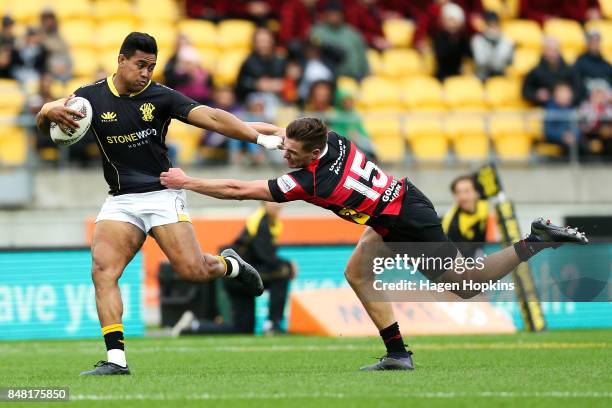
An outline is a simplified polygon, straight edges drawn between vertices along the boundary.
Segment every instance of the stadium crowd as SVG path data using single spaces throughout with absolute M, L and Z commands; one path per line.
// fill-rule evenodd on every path
M 543 111 L 542 134 L 536 142 L 547 146 L 536 153 L 564 157 L 573 149 L 582 156 L 612 156 L 612 134 L 610 130 L 612 67 L 605 57 L 609 52 L 610 32 L 604 32 L 607 2 L 594 0 L 565 1 L 482 0 L 262 0 L 241 2 L 226 0 L 184 0 L 178 13 L 190 21 L 207 21 L 217 24 L 227 21 L 244 20 L 252 24 L 252 47 L 237 62 L 235 78 L 222 78 L 207 64 L 200 45 L 203 39 L 178 29 L 171 57 L 160 60 L 158 80 L 200 102 L 228 110 L 247 120 L 262 120 L 283 124 L 302 111 L 325 117 L 331 129 L 351 138 L 373 157 L 394 162 L 394 144 L 387 144 L 388 129 L 368 123 L 364 115 L 381 111 L 368 108 L 366 88 L 381 75 L 380 61 L 388 57 L 386 70 L 403 70 L 413 56 L 418 59 L 420 73 L 391 78 L 392 83 L 429 75 L 449 96 L 450 84 L 454 79 L 478 78 L 480 91 L 499 77 L 521 81 L 517 106 L 524 110 L 537 108 Z M 3 16 L 0 37 L 0 81 L 17 80 L 26 91 L 22 112 L 26 117 L 36 112 L 42 104 L 72 90 L 57 83 L 74 85 L 76 61 L 53 8 L 44 8 L 37 23 L 29 25 L 17 36 L 13 15 Z M 260 147 L 227 140 L 214 132 L 199 135 L 195 162 L 261 164 L 267 159 Z M 565 37 L 543 29 L 550 21 L 577 21 L 584 43 L 569 48 Z M 538 32 L 532 49 L 526 50 L 525 39 L 506 28 L 505 21 L 517 21 Z M 97 150 L 85 142 L 71 148 L 70 154 L 86 166 Z M 36 143 L 40 159 L 55 161 L 58 153 L 51 141 L 41 138 Z M 107 76 L 113 67 L 95 66 L 95 80 Z M 181 162 L 186 144 L 179 141 L 173 150 Z M 393 29 L 393 22 L 410 22 L 411 30 Z M 399 109 L 392 105 L 390 110 L 404 114 L 413 112 L 404 105 Z M 397 49 L 408 52 L 396 60 L 390 58 Z M 447 108 L 426 107 L 422 111 L 443 111 Z M 420 151 L 413 139 L 411 146 L 414 155 Z M 487 112 L 488 107 L 477 107 L 473 111 Z M 518 63 L 526 66 L 517 75 Z M 451 106 L 453 112 L 463 111 Z M 413 86 L 421 87 L 425 80 Z

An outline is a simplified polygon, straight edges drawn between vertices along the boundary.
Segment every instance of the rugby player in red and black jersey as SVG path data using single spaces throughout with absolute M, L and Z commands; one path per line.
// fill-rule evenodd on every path
M 302 200 L 330 210 L 347 220 L 368 226 L 361 237 L 346 267 L 345 276 L 379 330 L 388 352 L 378 363 L 361 368 L 365 370 L 410 370 L 414 368 L 410 351 L 406 349 L 390 304 L 370 295 L 374 274 L 372 270 L 372 248 L 386 249 L 396 243 L 429 243 L 418 248 L 428 256 L 456 259 L 462 255 L 444 233 L 438 216 L 430 200 L 407 178 L 397 178 L 389 175 L 372 162 L 349 140 L 333 132 L 329 132 L 321 120 L 314 118 L 302 118 L 294 121 L 287 127 L 284 143 L 285 157 L 289 167 L 299 169 L 275 179 L 254 181 L 194 179 L 188 176 L 180 169 L 174 168 L 160 174 L 161 183 L 170 188 L 182 188 L 222 199 L 250 199 L 283 202 L 295 200 Z M 452 269 L 430 268 L 418 268 L 429 280 L 437 282 L 460 282 L 467 280 L 478 282 L 497 281 L 542 249 L 548 247 L 556 247 L 565 242 L 587 244 L 586 236 L 574 229 L 562 228 L 539 219 L 533 222 L 530 235 L 512 246 L 487 256 L 480 267 L 471 269 L 464 263 L 456 262 L 452 265 L 466 265 L 465 271 L 461 273 Z M 461 298 L 471 298 L 480 292 L 463 290 L 451 290 Z M 462 284 L 450 286 L 463 288 Z
M 233 138 L 259 144 L 269 149 L 277 149 L 282 143 L 282 136 L 270 134 L 278 128 L 261 123 L 245 123 L 228 112 L 203 105 L 151 79 L 157 60 L 157 45 L 155 39 L 146 33 L 133 32 L 127 35 L 118 53 L 116 73 L 104 79 L 77 89 L 75 95 L 89 100 L 93 110 L 90 130 L 95 137 L 102 156 L 104 176 L 109 186 L 109 195 L 97 216 L 92 243 L 92 276 L 95 288 L 97 310 L 107 350 L 107 361 L 99 361 L 93 370 L 85 371 L 81 375 L 121 375 L 130 374 L 125 355 L 122 319 L 123 307 L 118 281 L 124 269 L 141 247 L 147 235 L 153 236 L 182 279 L 199 282 L 220 277 L 234 278 L 242 283 L 249 292 L 258 297 L 263 291 L 263 284 L 256 270 L 244 261 L 231 249 L 223 251 L 220 256 L 203 253 L 191 225 L 184 191 L 169 189 L 160 184 L 159 173 L 172 167 L 167 152 L 165 137 L 173 118 L 194 126 L 219 132 Z M 73 117 L 83 115 L 65 106 L 69 97 L 45 104 L 37 116 L 37 124 L 40 131 L 48 135 L 51 121 L 74 129 L 79 126 Z

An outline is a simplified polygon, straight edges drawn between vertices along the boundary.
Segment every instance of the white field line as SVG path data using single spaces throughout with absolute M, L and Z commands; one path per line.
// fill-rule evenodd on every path
M 218 395 L 205 393 L 199 394 L 125 394 L 121 395 L 97 394 L 70 394 L 70 400 L 79 401 L 114 400 L 138 400 L 165 401 L 188 400 L 238 400 L 261 399 L 311 399 L 328 398 L 332 399 L 361 398 L 369 399 L 390 397 L 388 394 L 380 395 L 352 393 L 329 393 L 325 392 L 305 393 L 249 393 L 229 395 Z M 394 398 L 417 398 L 442 399 L 465 398 L 559 398 L 563 399 L 580 398 L 599 398 L 608 399 L 612 398 L 612 392 L 593 392 L 589 391 L 583 392 L 554 391 L 528 392 L 481 391 L 483 392 L 417 392 L 392 394 Z
M 361 351 L 376 350 L 381 348 L 377 345 L 336 344 L 332 345 L 241 345 L 212 346 L 204 343 L 200 346 L 192 345 L 187 346 L 178 344 L 174 346 L 171 342 L 164 346 L 148 346 L 142 343 L 130 348 L 129 339 L 126 343 L 126 349 L 136 353 L 155 353 L 164 352 L 187 353 L 216 352 L 297 352 L 320 351 Z M 409 343 L 412 350 L 499 350 L 576 349 L 612 349 L 612 343 L 598 342 L 520 342 L 518 343 L 465 343 L 431 344 Z M 89 354 L 98 351 L 97 347 L 91 345 L 74 347 L 46 345 L 26 345 L 18 343 L 5 343 L 0 345 L 0 353 L 49 353 L 62 352 L 69 349 L 71 353 Z

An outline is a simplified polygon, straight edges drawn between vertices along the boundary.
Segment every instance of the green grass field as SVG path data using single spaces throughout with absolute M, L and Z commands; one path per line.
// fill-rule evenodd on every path
M 496 336 L 434 336 L 409 338 L 417 369 L 412 372 L 358 372 L 358 368 L 384 353 L 377 338 L 326 338 L 289 336 L 272 338 L 234 337 L 152 338 L 128 339 L 126 352 L 133 376 L 79 378 L 77 374 L 105 356 L 102 341 L 72 341 L 0 342 L 0 387 L 64 386 L 70 389 L 71 401 L 64 405 L 109 407 L 109 402 L 121 402 L 121 407 L 180 406 L 314 406 L 407 406 L 452 406 L 599 407 L 612 407 L 612 330 L 582 330 Z M 53 403 L 54 408 L 63 404 Z

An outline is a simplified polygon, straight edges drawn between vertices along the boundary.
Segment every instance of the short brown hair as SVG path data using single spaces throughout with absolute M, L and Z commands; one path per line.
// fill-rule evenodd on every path
M 327 142 L 327 135 L 328 131 L 327 127 L 321 119 L 310 117 L 293 120 L 286 129 L 286 137 L 303 143 L 304 149 L 311 151 L 324 148 Z
M 450 187 L 452 193 L 455 193 L 456 188 L 457 184 L 458 184 L 463 181 L 470 181 L 475 190 L 477 190 L 476 182 L 474 176 L 470 175 L 460 175 L 453 180 Z

